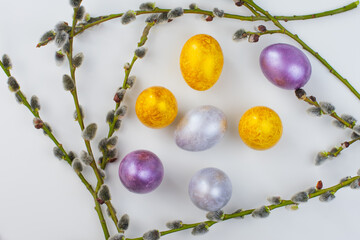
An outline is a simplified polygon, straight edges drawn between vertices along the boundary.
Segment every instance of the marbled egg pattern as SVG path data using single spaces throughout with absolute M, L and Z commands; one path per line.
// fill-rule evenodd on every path
M 167 89 L 163 87 L 158 86 L 154 86 L 146 89 L 138 96 L 135 107 L 137 118 L 146 126 L 152 128 L 162 128 L 167 126 L 173 122 L 176 117 L 177 113 L 177 102 L 175 96 Z
M 232 185 L 230 180 L 226 174 L 222 171 L 216 168 L 206 168 L 197 172 L 191 179 L 188 190 L 189 195 L 191 200 L 195 205 L 201 209 L 208 211 L 215 211 L 219 210 L 225 206 L 231 198 L 232 192 Z
M 208 105 L 206 106 L 201 106 L 197 108 L 190 110 L 181 120 L 177 126 L 175 133 L 175 140 L 177 145 L 181 148 L 185 150 L 192 151 L 202 151 L 210 148 L 219 142 L 222 138 L 227 128 L 227 122 L 225 114 L 220 110 L 213 106 Z

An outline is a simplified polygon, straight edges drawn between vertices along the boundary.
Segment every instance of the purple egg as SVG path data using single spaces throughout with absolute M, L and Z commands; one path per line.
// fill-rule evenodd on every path
M 308 81 L 310 77 L 311 73 L 311 65 L 307 57 L 302 51 L 295 47 L 287 44 L 280 43 L 278 44 L 274 44 L 267 47 L 261 52 L 260 59 L 260 66 L 266 78 L 275 85 L 281 88 L 288 89 L 297 89 L 304 86 Z
M 164 173 L 164 169 L 162 164 L 159 158 L 153 153 L 149 151 L 145 150 L 138 150 L 130 153 L 125 156 L 121 162 L 119 168 L 119 176 L 122 183 L 129 191 L 136 193 L 146 193 L 150 192 L 154 190 L 161 184 L 163 177 Z

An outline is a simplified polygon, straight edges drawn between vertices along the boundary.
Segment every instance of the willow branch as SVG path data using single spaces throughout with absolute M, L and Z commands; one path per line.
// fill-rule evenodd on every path
M 287 21 L 304 20 L 318 18 L 322 17 L 329 16 L 345 12 L 353 9 L 357 7 L 360 1 L 355 1 L 345 6 L 331 10 L 323 12 L 305 15 L 283 16 L 274 16 L 274 19 L 281 21 Z M 75 36 L 81 33 L 87 29 L 104 22 L 122 17 L 124 13 L 120 13 L 116 14 L 113 14 L 91 18 L 88 22 L 79 27 L 76 28 Z M 246 16 L 234 14 L 225 13 L 224 18 L 236 19 L 243 21 L 271 21 L 271 19 L 266 16 L 253 16 Z M 199 9 L 184 9 L 184 14 L 192 14 L 209 15 L 215 17 L 212 11 L 202 9 L 198 8 Z M 154 10 L 150 11 L 135 11 L 137 15 L 149 14 L 158 13 L 168 12 L 172 9 L 155 8 Z M 252 5 L 245 3 L 250 7 Z
M 339 190 L 347 186 L 360 179 L 360 176 L 356 176 L 343 181 L 338 184 L 328 188 L 317 191 L 308 195 L 309 199 L 315 198 L 321 196 L 321 195 L 329 192 L 335 194 Z M 210 228 L 211 226 L 216 224 L 220 222 L 212 221 L 205 221 L 189 224 L 183 224 L 183 226 L 179 228 L 159 232 L 161 236 L 162 236 L 181 231 L 188 229 L 192 229 L 201 224 L 206 224 L 206 226 Z M 224 221 L 236 218 L 241 218 L 248 215 L 252 214 L 256 209 L 251 209 L 229 214 L 225 214 L 222 220 Z M 280 204 L 274 204 L 266 206 L 270 211 L 279 208 L 291 205 L 298 205 L 299 203 L 294 202 L 291 200 L 281 200 Z M 139 237 L 137 238 L 126 238 L 126 240 L 143 240 L 143 237 Z

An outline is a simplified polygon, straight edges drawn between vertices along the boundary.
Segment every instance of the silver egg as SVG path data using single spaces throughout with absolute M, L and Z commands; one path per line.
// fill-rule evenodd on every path
M 191 200 L 195 205 L 201 209 L 208 211 L 215 211 L 219 210 L 225 206 L 231 198 L 232 192 L 232 185 L 230 180 L 226 174 L 222 171 L 216 168 L 204 168 L 196 173 L 192 178 L 189 184 L 188 192 Z
M 219 109 L 213 106 L 207 105 L 205 106 L 201 106 L 191 110 L 182 118 L 177 126 L 175 133 L 175 140 L 177 145 L 181 148 L 185 150 L 192 151 L 202 151 L 208 149 L 212 147 L 219 142 L 224 135 L 227 128 L 227 122 L 225 114 Z

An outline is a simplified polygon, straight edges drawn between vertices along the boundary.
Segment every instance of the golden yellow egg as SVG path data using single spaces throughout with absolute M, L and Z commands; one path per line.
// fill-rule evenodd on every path
M 247 110 L 241 118 L 238 126 L 239 134 L 245 144 L 254 149 L 259 150 L 263 150 L 268 149 L 274 146 L 280 139 L 282 135 L 282 123 L 280 118 L 276 112 L 271 109 L 267 107 L 262 106 L 258 106 Z
M 200 34 L 192 37 L 186 42 L 182 49 L 180 57 L 180 66 L 182 74 L 185 80 L 190 87 L 196 90 L 202 91 L 206 90 L 210 88 L 216 83 L 219 78 L 221 74 L 224 61 L 222 51 L 220 46 L 218 42 L 212 37 L 208 35 L 204 34 Z
M 154 86 L 146 89 L 138 96 L 135 107 L 137 118 L 146 126 L 152 128 L 162 128 L 167 126 L 172 123 L 175 118 L 177 114 L 177 103 L 176 99 L 172 93 L 167 89 L 163 87 L 158 86 Z

